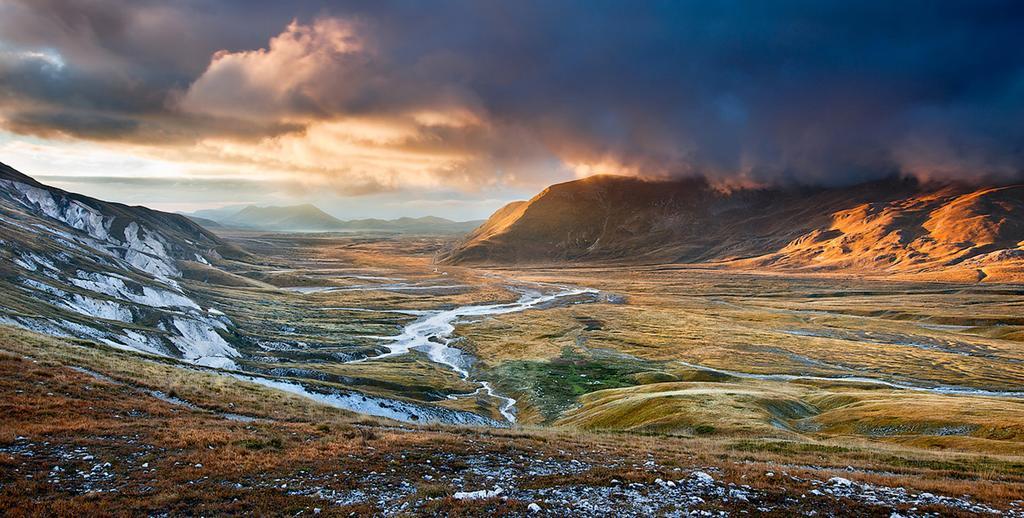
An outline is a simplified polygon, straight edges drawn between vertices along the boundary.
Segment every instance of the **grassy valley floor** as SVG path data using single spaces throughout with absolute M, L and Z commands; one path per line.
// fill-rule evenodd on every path
M 477 269 L 433 264 L 445 239 L 415 236 L 234 233 L 226 236 L 261 260 L 226 262 L 221 269 L 189 264 L 181 283 L 204 306 L 224 313 L 235 325 L 221 335 L 243 354 L 234 360 L 249 375 L 332 393 L 417 408 L 408 423 L 368 417 L 257 384 L 231 373 L 83 341 L 49 338 L 8 327 L 0 328 L 0 505 L 10 515 L 124 514 L 405 515 L 672 515 L 700 511 L 717 514 L 924 516 L 928 515 L 1021 514 L 1024 497 L 1024 319 L 1024 288 L 1005 284 L 963 284 L 756 273 L 674 265 Z M 466 377 L 418 350 L 379 358 L 403 329 L 443 310 L 512 304 L 521 298 L 581 287 L 597 290 L 512 311 L 472 311 L 452 321 L 453 332 L 432 335 L 425 345 L 444 343 L 465 353 Z M 423 415 L 471 416 L 503 424 L 503 396 L 514 398 L 514 428 L 417 425 Z

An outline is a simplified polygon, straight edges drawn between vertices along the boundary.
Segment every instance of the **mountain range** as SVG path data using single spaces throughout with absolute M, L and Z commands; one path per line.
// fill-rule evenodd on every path
M 530 200 L 505 205 L 441 258 L 449 264 L 538 264 L 576 262 L 596 263 L 683 263 L 784 271 L 914 275 L 951 280 L 1012 280 L 1024 277 L 1024 185 L 978 186 L 963 184 L 930 184 L 897 177 L 853 186 L 829 188 L 815 187 L 723 189 L 699 177 L 672 181 L 651 181 L 630 177 L 604 175 L 553 185 Z
M 472 221 L 458 222 L 442 218 L 430 216 L 415 218 L 405 217 L 391 220 L 375 219 L 341 220 L 310 204 L 290 206 L 258 206 L 230 207 L 197 211 L 186 215 L 194 221 L 209 228 L 228 227 L 235 228 L 280 231 L 310 232 L 351 231 L 364 231 L 429 234 L 461 234 L 471 231 L 483 221 Z

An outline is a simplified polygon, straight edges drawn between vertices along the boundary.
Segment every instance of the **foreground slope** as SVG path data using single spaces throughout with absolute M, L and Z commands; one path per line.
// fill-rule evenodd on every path
M 741 189 L 724 191 L 701 179 L 658 182 L 618 176 L 599 176 L 551 186 L 528 202 L 516 202 L 500 210 L 441 259 L 450 263 L 648 262 L 725 263 L 734 266 L 810 271 L 931 274 L 965 280 L 971 278 L 1018 279 L 1024 268 L 1024 186 L 974 187 L 963 185 L 925 185 L 909 180 L 891 179 L 844 188 Z
M 841 443 L 632 437 L 547 430 L 512 431 L 439 427 L 423 428 L 364 418 L 257 385 L 90 344 L 76 344 L 20 332 L 0 334 L 0 507 L 7 516 L 74 515 L 146 515 L 505 516 L 799 515 L 840 516 L 971 516 L 979 514 L 1020 515 L 1024 476 L 1019 457 L 993 457 L 877 447 L 846 440 Z

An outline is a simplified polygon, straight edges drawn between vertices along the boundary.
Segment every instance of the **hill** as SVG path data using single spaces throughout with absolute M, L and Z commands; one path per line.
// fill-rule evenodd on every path
M 478 263 L 511 264 L 571 262 L 646 262 L 711 263 L 739 267 L 783 270 L 917 274 L 944 277 L 1014 279 L 1024 270 L 1024 185 L 978 187 L 956 184 L 934 185 L 894 178 L 849 187 L 831 188 L 720 189 L 699 178 L 659 182 L 619 176 L 599 176 L 551 186 L 527 202 L 516 202 L 501 209 L 443 257 L 444 262 L 456 264 Z

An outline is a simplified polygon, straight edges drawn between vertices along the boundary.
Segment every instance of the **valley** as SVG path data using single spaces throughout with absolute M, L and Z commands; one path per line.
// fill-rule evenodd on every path
M 600 2 L 267 0 L 0 0 L 0 518 L 137 517 L 741 518 L 745 517 L 1024 518 L 1024 1 Z
M 885 282 L 828 276 L 775 275 L 664 265 L 648 267 L 467 268 L 435 265 L 431 258 L 441 244 L 428 239 L 243 235 L 232 240 L 275 261 L 270 274 L 245 273 L 266 283 L 325 288 L 305 292 L 206 287 L 209 300 L 225 300 L 229 291 L 237 302 L 219 307 L 241 327 L 259 329 L 260 343 L 274 342 L 240 363 L 246 370 L 354 388 L 365 393 L 478 414 L 499 423 L 685 435 L 795 438 L 846 437 L 964 451 L 1013 453 L 1024 434 L 1024 353 L 1019 346 L 1024 327 L 1019 315 L 1024 293 L 1012 285 L 961 285 L 909 281 Z M 251 317 L 271 297 L 275 310 Z M 312 338 L 330 336 L 336 344 L 312 344 Z M 256 241 L 275 243 L 274 249 L 260 249 Z M 306 275 L 301 268 L 315 263 L 320 268 Z

